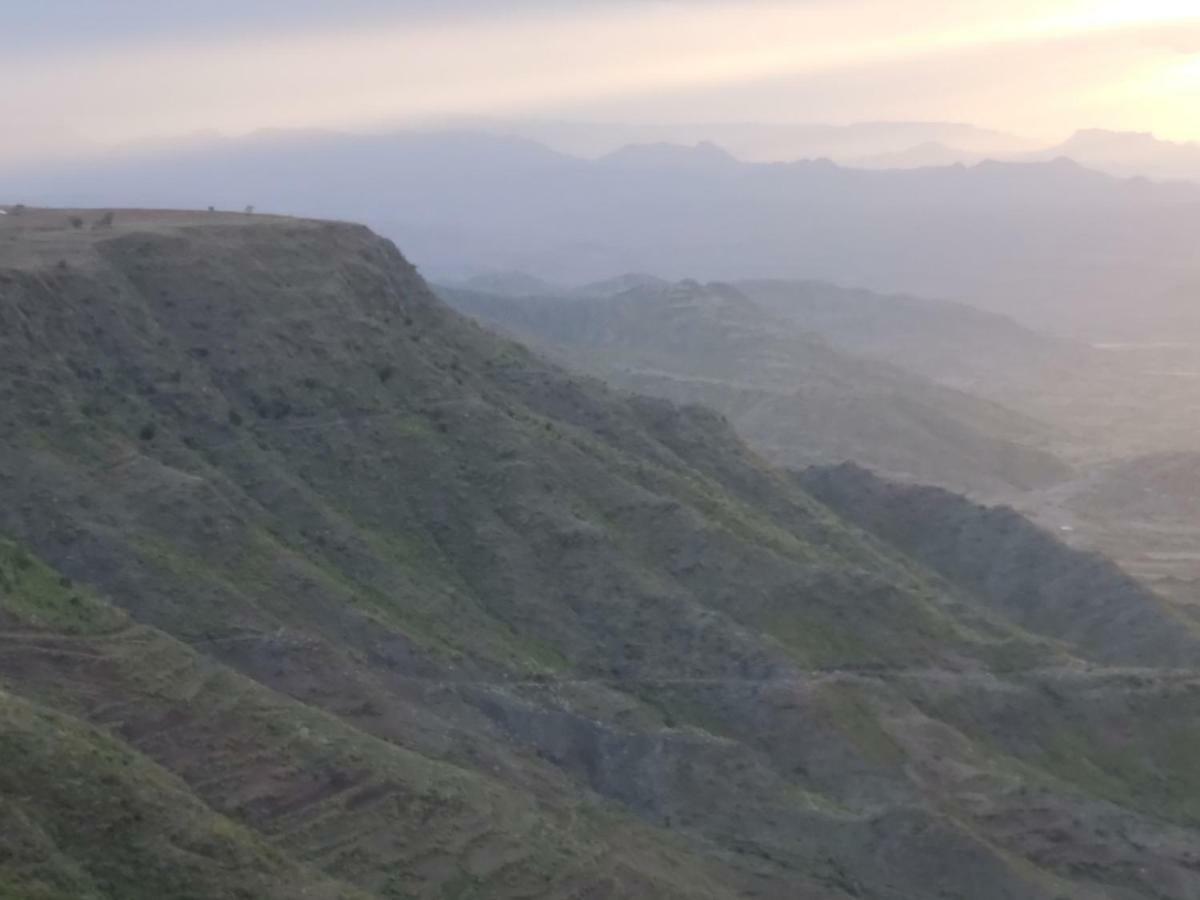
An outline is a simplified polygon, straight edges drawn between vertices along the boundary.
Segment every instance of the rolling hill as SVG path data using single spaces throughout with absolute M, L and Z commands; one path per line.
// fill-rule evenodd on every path
M 957 303 L 903 295 L 883 295 L 862 289 L 845 288 L 823 282 L 754 280 L 734 282 L 735 287 L 758 305 L 808 331 L 819 335 L 839 350 L 884 361 L 942 383 L 987 396 L 1013 396 L 1019 391 L 1067 377 L 1069 371 L 1095 367 L 1095 355 L 1088 347 L 1035 332 L 1006 317 Z
M 979 493 L 1043 486 L 1067 475 L 1067 467 L 1035 446 L 1049 440 L 1051 429 L 1003 407 L 937 384 L 894 366 L 841 352 L 822 337 L 871 352 L 885 345 L 906 363 L 917 356 L 936 367 L 938 355 L 921 352 L 920 345 L 937 345 L 943 336 L 920 321 L 911 326 L 910 352 L 895 334 L 903 312 L 881 303 L 859 312 L 840 296 L 821 306 L 802 306 L 792 285 L 786 287 L 787 300 L 767 305 L 756 300 L 771 293 L 772 285 L 759 283 L 743 288 L 720 284 L 648 282 L 611 295 L 593 289 L 568 297 L 502 297 L 446 288 L 442 294 L 456 307 L 534 344 L 563 363 L 587 369 L 623 387 L 683 402 L 699 402 L 719 410 L 752 445 L 778 464 L 796 466 L 854 459 L 899 478 L 940 483 Z M 989 318 L 969 309 L 966 317 Z M 955 351 L 941 358 L 961 358 Z

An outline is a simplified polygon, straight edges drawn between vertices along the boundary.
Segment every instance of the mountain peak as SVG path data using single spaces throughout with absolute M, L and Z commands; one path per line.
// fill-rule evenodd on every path
M 1192 142 L 1176 142 L 1162 139 L 1149 132 L 1138 132 L 1103 129 L 1085 129 L 1076 132 L 1063 144 L 1047 152 L 1046 156 L 1054 154 L 1067 155 L 1086 166 L 1121 176 L 1144 176 L 1159 179 L 1177 179 L 1200 180 L 1200 144 Z

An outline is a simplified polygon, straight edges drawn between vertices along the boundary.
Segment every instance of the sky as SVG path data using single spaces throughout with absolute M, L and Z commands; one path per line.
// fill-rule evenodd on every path
M 214 131 L 233 135 L 263 128 L 374 130 L 473 116 L 650 123 L 757 121 L 765 122 L 962 121 L 1051 144 L 1086 126 L 1150 132 L 1170 140 L 1200 140 L 1200 0 L 552 0 L 210 0 L 176 3 L 148 0 L 0 0 L 0 116 L 6 125 L 0 160 L 83 153 L 100 146 Z

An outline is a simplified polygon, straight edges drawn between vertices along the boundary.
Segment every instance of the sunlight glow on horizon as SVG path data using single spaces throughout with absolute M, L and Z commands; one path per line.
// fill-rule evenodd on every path
M 28 123 L 26 140 L 35 145 L 41 119 L 106 144 L 212 129 L 234 134 L 272 127 L 357 129 L 456 116 L 595 118 L 597 109 L 619 111 L 626 99 L 666 120 L 728 119 L 741 112 L 765 121 L 786 103 L 789 78 L 828 83 L 828 98 L 796 104 L 783 119 L 816 121 L 851 120 L 923 119 L 960 121 L 1043 139 L 1062 138 L 1080 126 L 1153 131 L 1172 140 L 1200 140 L 1200 56 L 1200 14 L 1193 0 L 1014 0 L 1002 11 L 934 0 L 849 0 L 836 6 L 777 2 L 613 5 L 599 9 L 428 19 L 348 29 L 249 35 L 235 40 L 195 42 L 185 38 L 57 53 L 15 50 L 0 61 L 0 77 L 23 88 L 0 98 L 0 116 Z M 751 101 L 720 104 L 707 93 L 732 90 Z

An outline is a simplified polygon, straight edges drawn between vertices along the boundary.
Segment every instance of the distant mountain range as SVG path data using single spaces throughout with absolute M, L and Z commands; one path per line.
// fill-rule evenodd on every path
M 760 321 L 775 317 L 769 326 L 820 337 L 844 353 L 892 364 L 936 383 L 1010 403 L 1043 389 L 1049 383 L 1096 377 L 1096 369 L 1113 358 L 1083 344 L 1038 333 L 1005 316 L 958 303 L 907 295 L 885 294 L 810 280 L 757 279 L 736 281 L 714 286 L 741 294 Z M 645 273 L 630 273 L 574 287 L 548 282 L 521 271 L 483 273 L 451 283 L 441 289 L 456 300 L 482 293 L 479 304 L 471 304 L 473 313 L 501 312 L 507 307 L 542 306 L 541 300 L 573 301 L 585 298 L 649 298 L 684 287 Z M 512 298 L 520 303 L 494 304 L 494 297 Z M 552 317 L 576 313 L 558 309 Z M 705 290 L 693 282 L 693 290 Z
M 1144 177 L 1169 180 L 1174 179 L 1200 181 L 1200 143 L 1179 143 L 1160 140 L 1150 134 L 1121 132 L 1094 129 L 1080 131 L 1063 144 L 1032 157 L 1046 159 L 1066 157 L 1092 168 L 1122 177 Z
M 1069 159 L 1091 169 L 1122 178 L 1145 178 L 1164 180 L 1200 181 L 1200 144 L 1164 141 L 1149 134 L 1090 129 L 1078 131 L 1063 143 L 1034 150 L 1025 149 L 1004 151 L 968 149 L 968 145 L 933 140 L 864 155 L 828 154 L 836 162 L 850 167 L 874 169 L 908 169 L 960 165 L 972 166 L 988 160 L 1015 162 L 1048 162 L 1060 159 Z
M 714 144 L 743 162 L 791 162 L 824 158 L 849 167 L 877 169 L 902 169 L 975 164 L 988 160 L 1016 162 L 1045 161 L 1068 157 L 1084 166 L 1121 177 L 1200 180 L 1200 144 L 1173 142 L 1156 138 L 1153 134 L 1099 129 L 1081 129 L 1064 142 L 1047 146 L 1026 138 L 959 123 L 919 122 L 885 122 L 842 125 L 739 123 L 702 123 L 670 125 L 528 121 L 476 118 L 457 121 L 456 128 L 529 139 L 566 154 L 587 157 L 602 157 L 632 146 L 663 144 L 685 145 Z
M 1065 159 L 878 171 L 840 167 L 832 162 L 746 163 L 713 144 L 629 146 L 594 160 L 572 157 L 522 138 L 472 133 L 407 133 L 373 136 L 274 131 L 236 140 L 213 139 L 77 164 L 0 174 L 0 195 L 23 202 L 99 206 L 132 202 L 144 206 L 243 208 L 367 221 L 407 246 L 425 270 L 442 279 L 492 271 L 523 270 L 549 282 L 578 283 L 629 271 L 714 280 L 749 278 L 815 279 L 934 297 L 951 297 L 1017 317 L 1029 325 L 1097 339 L 1200 335 L 1200 260 L 1192 251 L 1191 236 L 1200 230 L 1200 185 L 1114 178 Z
M 850 289 L 815 281 L 750 280 L 734 282 L 738 288 L 757 304 L 809 332 L 819 334 L 840 350 L 888 362 L 942 384 L 993 397 L 1009 397 L 1018 391 L 1091 365 L 1096 354 L 1084 345 L 1040 334 L 1005 316 L 961 304 L 906 295 L 884 295 L 861 289 Z
M 1037 143 L 1020 137 L 961 123 L 925 122 L 869 122 L 844 125 L 760 123 L 719 123 L 639 124 L 532 121 L 474 118 L 454 121 L 451 127 L 533 140 L 564 153 L 586 157 L 601 157 L 627 146 L 661 143 L 691 145 L 709 142 L 722 147 L 737 158 L 749 162 L 790 162 L 805 159 L 829 158 L 842 163 L 874 155 L 902 153 L 918 146 L 938 144 L 955 148 L 959 152 L 998 157 L 1037 151 Z

